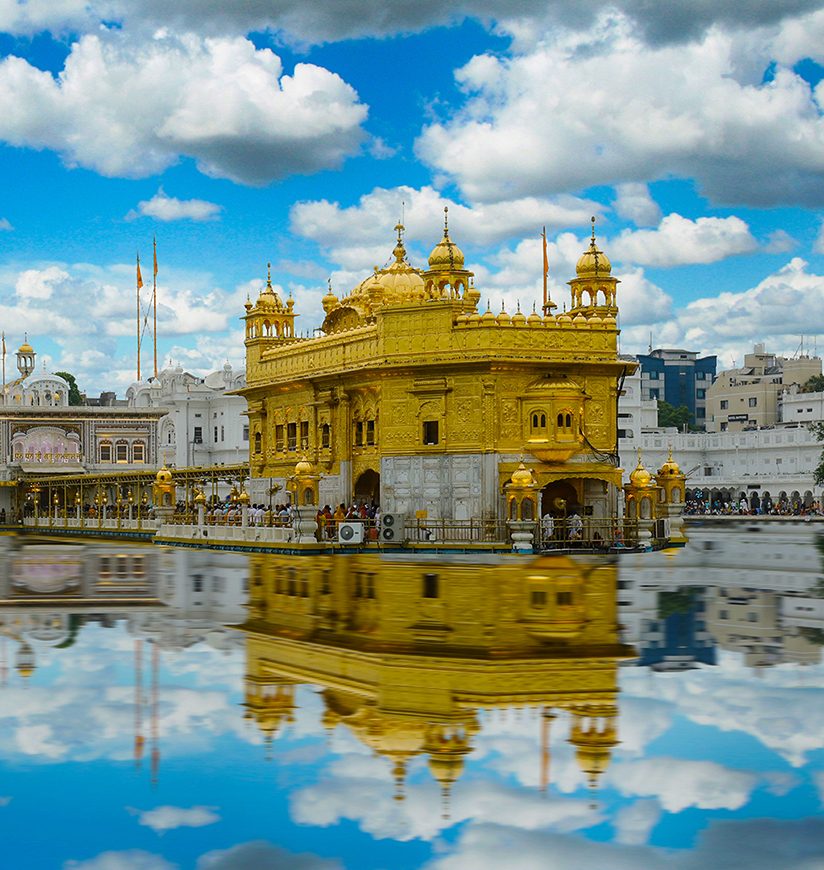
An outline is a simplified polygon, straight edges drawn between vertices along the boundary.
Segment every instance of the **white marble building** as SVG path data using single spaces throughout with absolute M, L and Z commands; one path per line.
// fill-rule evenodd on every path
M 164 369 L 156 378 L 134 383 L 127 390 L 126 396 L 130 408 L 160 408 L 168 410 L 159 422 L 159 448 L 161 459 L 171 466 L 181 468 L 186 467 L 234 464 L 249 461 L 249 429 L 246 414 L 247 403 L 244 397 L 229 394 L 245 385 L 245 373 L 234 371 L 228 361 L 223 368 L 202 378 L 184 371 L 180 366 Z

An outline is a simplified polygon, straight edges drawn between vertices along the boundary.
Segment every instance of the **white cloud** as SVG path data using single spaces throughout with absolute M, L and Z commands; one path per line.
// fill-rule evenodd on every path
M 179 220 L 207 221 L 217 218 L 222 210 L 222 206 L 214 203 L 199 199 L 181 200 L 177 198 L 168 196 L 161 188 L 151 199 L 138 202 L 137 208 L 126 215 L 127 220 L 143 217 L 151 217 L 164 222 Z
M 750 772 L 731 769 L 710 761 L 693 761 L 674 758 L 646 758 L 633 761 L 625 761 L 612 766 L 607 773 L 608 782 L 622 794 L 656 797 L 664 809 L 671 813 L 677 813 L 689 807 L 705 809 L 738 809 L 746 804 L 758 780 L 756 776 Z
M 416 188 L 401 186 L 392 189 L 376 188 L 360 197 L 357 205 L 342 208 L 339 203 L 325 200 L 296 203 L 290 213 L 292 232 L 319 243 L 340 261 L 356 262 L 347 252 L 353 245 L 369 252 L 379 246 L 382 264 L 393 246 L 392 228 L 402 217 L 410 242 L 420 242 L 427 254 L 441 238 L 443 227 L 443 207 L 448 207 L 450 234 L 458 245 L 472 244 L 483 245 L 525 236 L 538 237 L 544 224 L 554 228 L 587 225 L 591 215 L 603 211 L 603 206 L 591 200 L 565 195 L 554 197 L 529 197 L 491 204 L 463 205 L 445 196 L 431 186 Z M 365 262 L 362 254 L 356 261 Z
M 215 811 L 216 807 L 198 806 L 187 808 L 166 805 L 143 811 L 130 811 L 138 815 L 139 824 L 149 827 L 156 833 L 161 834 L 167 831 L 184 827 L 198 828 L 210 825 L 220 821 L 220 817 Z
M 193 157 L 204 174 L 252 184 L 264 184 L 292 173 L 307 173 L 336 166 L 357 150 L 363 135 L 360 126 L 367 113 L 354 90 L 337 75 L 312 64 L 297 64 L 291 75 L 285 75 L 280 59 L 269 49 L 258 49 L 244 38 L 203 38 L 190 34 L 175 37 L 161 30 L 145 43 L 117 31 L 86 35 L 74 44 L 57 79 L 13 55 L 0 62 L 0 138 L 9 144 L 58 151 L 69 166 L 84 166 L 107 176 L 142 177 L 160 172 L 184 156 Z
M 813 249 L 814 253 L 824 254 L 824 222 L 822 222 L 815 240 L 813 244 Z
M 4 807 L 9 805 L 12 801 L 12 797 L 8 796 L 0 796 L 0 807 Z
M 794 250 L 799 243 L 785 231 L 781 229 L 777 229 L 768 235 L 763 246 L 764 251 L 768 253 L 785 253 Z
M 653 799 L 642 799 L 620 809 L 615 815 L 614 822 L 616 841 L 623 844 L 634 845 L 641 845 L 647 843 L 651 832 L 660 819 L 662 813 L 661 808 L 657 801 Z
M 197 870 L 339 870 L 342 866 L 337 860 L 329 859 L 310 853 L 292 853 L 280 847 L 264 841 L 253 841 L 247 843 L 239 844 L 229 849 L 210 852 L 200 857 L 197 864 Z
M 614 203 L 614 208 L 618 215 L 632 222 L 637 226 L 654 226 L 661 218 L 661 211 L 659 205 L 652 199 L 647 184 L 633 182 L 616 185 L 616 199 Z
M 139 850 L 116 851 L 109 851 L 87 860 L 68 860 L 63 866 L 63 870 L 177 870 L 177 865 L 172 864 L 159 855 Z
M 10 222 L 7 218 L 0 218 L 0 231 L 6 232 L 13 231 L 14 228 Z
M 69 274 L 61 268 L 56 266 L 51 266 L 44 269 L 31 269 L 23 271 L 18 277 L 15 287 L 16 296 L 21 300 L 51 300 L 55 289 L 55 285 L 59 286 L 69 279 Z
M 64 744 L 53 739 L 54 732 L 50 724 L 43 723 L 38 724 L 21 724 L 15 733 L 17 748 L 25 755 L 45 757 L 51 759 L 62 758 L 69 748 Z
M 698 263 L 712 263 L 734 255 L 750 253 L 757 249 L 757 244 L 744 221 L 734 216 L 725 218 L 703 217 L 692 220 L 675 213 L 665 216 L 657 229 L 625 230 L 616 238 L 604 243 L 610 254 L 616 260 L 643 265 L 666 267 Z
M 719 29 L 710 30 L 699 42 L 645 48 L 631 20 L 606 11 L 588 34 L 540 43 L 525 53 L 510 58 L 478 55 L 457 72 L 457 82 L 467 95 L 466 103 L 452 118 L 430 125 L 417 141 L 418 156 L 459 184 L 465 196 L 474 201 L 504 200 L 584 189 L 593 185 L 645 181 L 673 175 L 694 178 L 712 198 L 737 204 L 820 203 L 824 198 L 824 127 L 818 95 L 791 68 L 778 65 L 769 82 L 736 79 L 737 46 L 730 35 Z M 768 66 L 769 55 L 759 55 L 761 72 Z

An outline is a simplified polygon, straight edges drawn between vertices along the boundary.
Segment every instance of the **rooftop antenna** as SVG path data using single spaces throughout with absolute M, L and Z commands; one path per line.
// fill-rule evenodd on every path
M 652 331 L 650 331 L 649 336 L 649 342 L 648 353 L 651 354 L 653 349 L 653 335 Z

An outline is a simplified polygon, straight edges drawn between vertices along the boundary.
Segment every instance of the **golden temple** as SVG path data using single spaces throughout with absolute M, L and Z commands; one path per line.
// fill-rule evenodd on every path
M 326 318 L 315 336 L 301 338 L 295 333 L 296 301 L 278 296 L 269 277 L 256 301 L 246 301 L 245 330 L 248 405 L 252 477 L 285 487 L 303 456 L 319 474 L 319 504 L 335 505 L 355 499 L 379 503 L 383 512 L 461 520 L 506 518 L 504 487 L 522 459 L 529 465 L 541 497 L 540 514 L 576 510 L 596 518 L 615 517 L 621 474 L 617 460 L 617 402 L 623 376 L 636 368 L 633 362 L 618 357 L 617 287 L 608 258 L 597 246 L 595 232 L 577 264 L 568 312 L 547 303 L 544 314 L 482 310 L 481 294 L 445 219 L 442 237 L 429 256 L 426 270 L 413 267 L 407 257 L 403 226 L 398 223 L 392 260 L 339 298 L 330 287 L 322 302 Z
M 374 752 L 388 759 L 401 797 L 407 764 L 413 757 L 426 756 L 430 771 L 446 792 L 459 777 L 481 726 L 479 712 L 523 707 L 541 714 L 544 743 L 540 765 L 544 789 L 549 775 L 547 733 L 554 711 L 565 710 L 570 714 L 569 742 L 575 747 L 576 759 L 591 788 L 596 786 L 618 741 L 617 670 L 619 662 L 633 656 L 633 649 L 619 640 L 616 602 L 617 568 L 614 562 L 558 557 L 533 558 L 526 564 L 476 561 L 437 563 L 390 556 L 352 555 L 346 559 L 324 556 L 298 561 L 281 556 L 251 557 L 250 610 L 245 624 L 247 660 L 246 709 L 268 744 L 294 719 L 297 685 L 311 684 L 322 688 L 325 728 L 345 727 Z

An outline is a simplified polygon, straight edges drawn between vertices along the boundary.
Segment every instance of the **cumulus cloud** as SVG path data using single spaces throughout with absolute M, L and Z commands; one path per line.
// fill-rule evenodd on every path
M 734 216 L 725 218 L 703 217 L 692 220 L 675 213 L 665 216 L 657 229 L 626 230 L 608 243 L 609 252 L 615 259 L 635 264 L 666 267 L 697 263 L 712 263 L 734 255 L 750 253 L 757 249 L 757 244 L 744 221 Z
M 86 860 L 69 860 L 63 866 L 63 870 L 177 870 L 177 866 L 171 863 L 161 856 L 141 850 L 126 850 L 105 852 Z
M 220 821 L 220 817 L 215 811 L 216 807 L 198 806 L 187 808 L 165 805 L 147 811 L 129 810 L 134 814 L 138 815 L 139 824 L 150 828 L 156 833 L 161 834 L 167 831 L 184 827 L 195 828 L 205 827 Z
M 48 360 L 50 366 L 74 372 L 82 387 L 106 389 L 127 386 L 134 378 L 133 342 L 134 326 L 134 264 L 117 263 L 105 266 L 79 263 L 43 265 L 23 270 L 0 269 L 0 320 L 10 325 L 37 324 L 37 332 L 29 331 L 36 350 L 41 336 L 48 336 L 61 350 L 59 358 Z M 203 367 L 211 369 L 229 359 L 236 365 L 242 361 L 244 349 L 241 335 L 229 326 L 234 324 L 248 292 L 256 293 L 260 280 L 227 290 L 214 286 L 209 275 L 165 268 L 158 283 L 158 334 L 175 345 L 183 339 L 198 348 L 198 355 L 209 360 Z M 128 340 L 128 349 L 124 350 L 117 344 L 120 339 Z M 82 305 L 84 317 L 77 317 L 78 305 Z
M 392 228 L 402 217 L 410 242 L 422 242 L 427 253 L 441 238 L 443 227 L 443 208 L 448 207 L 450 233 L 456 243 L 489 244 L 527 235 L 537 238 L 543 224 L 553 228 L 586 225 L 592 214 L 598 214 L 604 207 L 594 201 L 573 196 L 543 197 L 528 197 L 491 204 L 464 205 L 444 195 L 430 185 L 417 189 L 406 185 L 390 189 L 377 188 L 361 196 L 357 204 L 348 207 L 326 200 L 298 202 L 290 210 L 291 230 L 299 235 L 318 242 L 341 258 L 351 246 L 371 249 L 380 245 L 384 261 L 392 245 Z
M 264 184 L 294 173 L 308 173 L 335 166 L 358 149 L 363 135 L 360 126 L 368 112 L 353 89 L 335 74 L 313 64 L 297 64 L 291 76 L 284 73 L 280 58 L 269 49 L 257 49 L 246 38 L 203 38 L 190 34 L 176 36 L 161 30 L 144 43 L 118 31 L 84 35 L 73 47 L 58 78 L 13 55 L 0 62 L 0 139 L 11 145 L 56 150 L 69 166 L 84 166 L 104 175 L 135 178 L 159 173 L 185 155 L 194 159 L 202 173 L 250 184 Z
M 605 12 L 589 35 L 540 43 L 512 58 L 478 54 L 457 72 L 457 82 L 466 94 L 466 103 L 453 117 L 429 125 L 417 141 L 418 156 L 459 184 L 465 196 L 474 201 L 493 201 L 573 191 L 594 185 L 644 181 L 673 175 L 692 178 L 716 201 L 765 205 L 781 203 L 819 204 L 824 201 L 824 126 L 818 93 L 788 66 L 778 65 L 770 81 L 736 79 L 736 46 L 731 36 L 720 29 L 709 30 L 699 42 L 645 48 L 628 18 Z M 768 66 L 769 56 L 762 57 L 761 71 Z
M 226 3 L 219 0 L 179 0 L 171 4 L 158 0 L 30 0 L 23 4 L 7 0 L 0 5 L 0 29 L 17 34 L 33 34 L 45 29 L 61 32 L 98 27 L 101 21 L 124 23 L 133 28 L 165 26 L 215 33 L 275 30 L 287 39 L 303 44 L 369 36 L 380 36 L 418 31 L 431 26 L 455 23 L 471 16 L 523 41 L 534 39 L 536 30 L 578 31 L 589 26 L 591 16 L 581 16 L 578 0 L 554 0 L 539 4 L 517 0 L 463 0 L 447 4 L 433 0 L 410 3 L 392 0 L 377 6 L 370 0 L 349 0 L 343 16 L 338 0 L 281 0 L 277 3 Z M 817 0 L 785 0 L 781 3 L 754 3 L 743 13 L 738 3 L 703 0 L 672 0 L 664 6 L 640 0 L 614 0 L 609 9 L 622 12 L 642 38 L 651 44 L 679 42 L 700 37 L 707 29 L 719 25 L 731 29 L 776 27 L 789 18 L 793 24 L 804 11 L 817 8 Z M 784 38 L 791 46 L 806 41 L 816 47 L 806 28 L 802 26 Z
M 642 799 L 620 809 L 615 816 L 614 823 L 616 841 L 623 844 L 634 845 L 641 845 L 647 843 L 650 834 L 662 815 L 661 807 L 656 800 Z
M 161 188 L 151 199 L 138 202 L 137 208 L 129 212 L 126 216 L 127 221 L 142 217 L 150 217 L 165 222 L 188 219 L 194 221 L 207 221 L 217 218 L 222 210 L 222 206 L 214 203 L 199 199 L 182 200 L 177 198 L 168 196 Z
M 749 772 L 730 769 L 711 761 L 694 761 L 672 758 L 647 758 L 633 761 L 626 761 L 611 767 L 607 774 L 610 784 L 623 794 L 656 797 L 664 809 L 671 813 L 677 813 L 689 807 L 697 807 L 703 809 L 738 809 L 746 804 L 759 779 Z
M 763 247 L 764 251 L 768 253 L 785 253 L 794 250 L 799 243 L 785 231 L 781 229 L 770 232 L 765 241 Z
M 338 870 L 343 867 L 339 861 L 325 858 L 309 853 L 292 853 L 280 847 L 264 841 L 255 841 L 234 846 L 230 849 L 210 852 L 202 856 L 197 862 L 197 870 Z
M 813 249 L 814 253 L 824 254 L 824 222 L 822 222 L 815 240 L 813 244 Z
M 616 186 L 616 198 L 613 206 L 618 215 L 632 222 L 637 226 L 651 226 L 657 224 L 661 217 L 661 211 L 659 205 L 652 199 L 647 184 L 633 182 L 630 182 Z
M 552 832 L 521 831 L 507 827 L 488 824 L 467 827 L 462 832 L 453 851 L 446 855 L 437 857 L 427 865 L 427 870 L 495 870 L 502 866 L 515 870 L 543 870 L 547 865 L 547 856 L 551 854 L 553 870 L 578 870 L 582 867 L 608 867 L 612 870 L 665 870 L 704 870 L 707 866 L 717 870 L 776 870 L 813 870 L 820 867 L 824 853 L 824 823 L 819 818 L 796 821 L 754 819 L 743 821 L 714 822 L 700 835 L 695 848 L 676 851 L 638 845 L 615 845 Z

